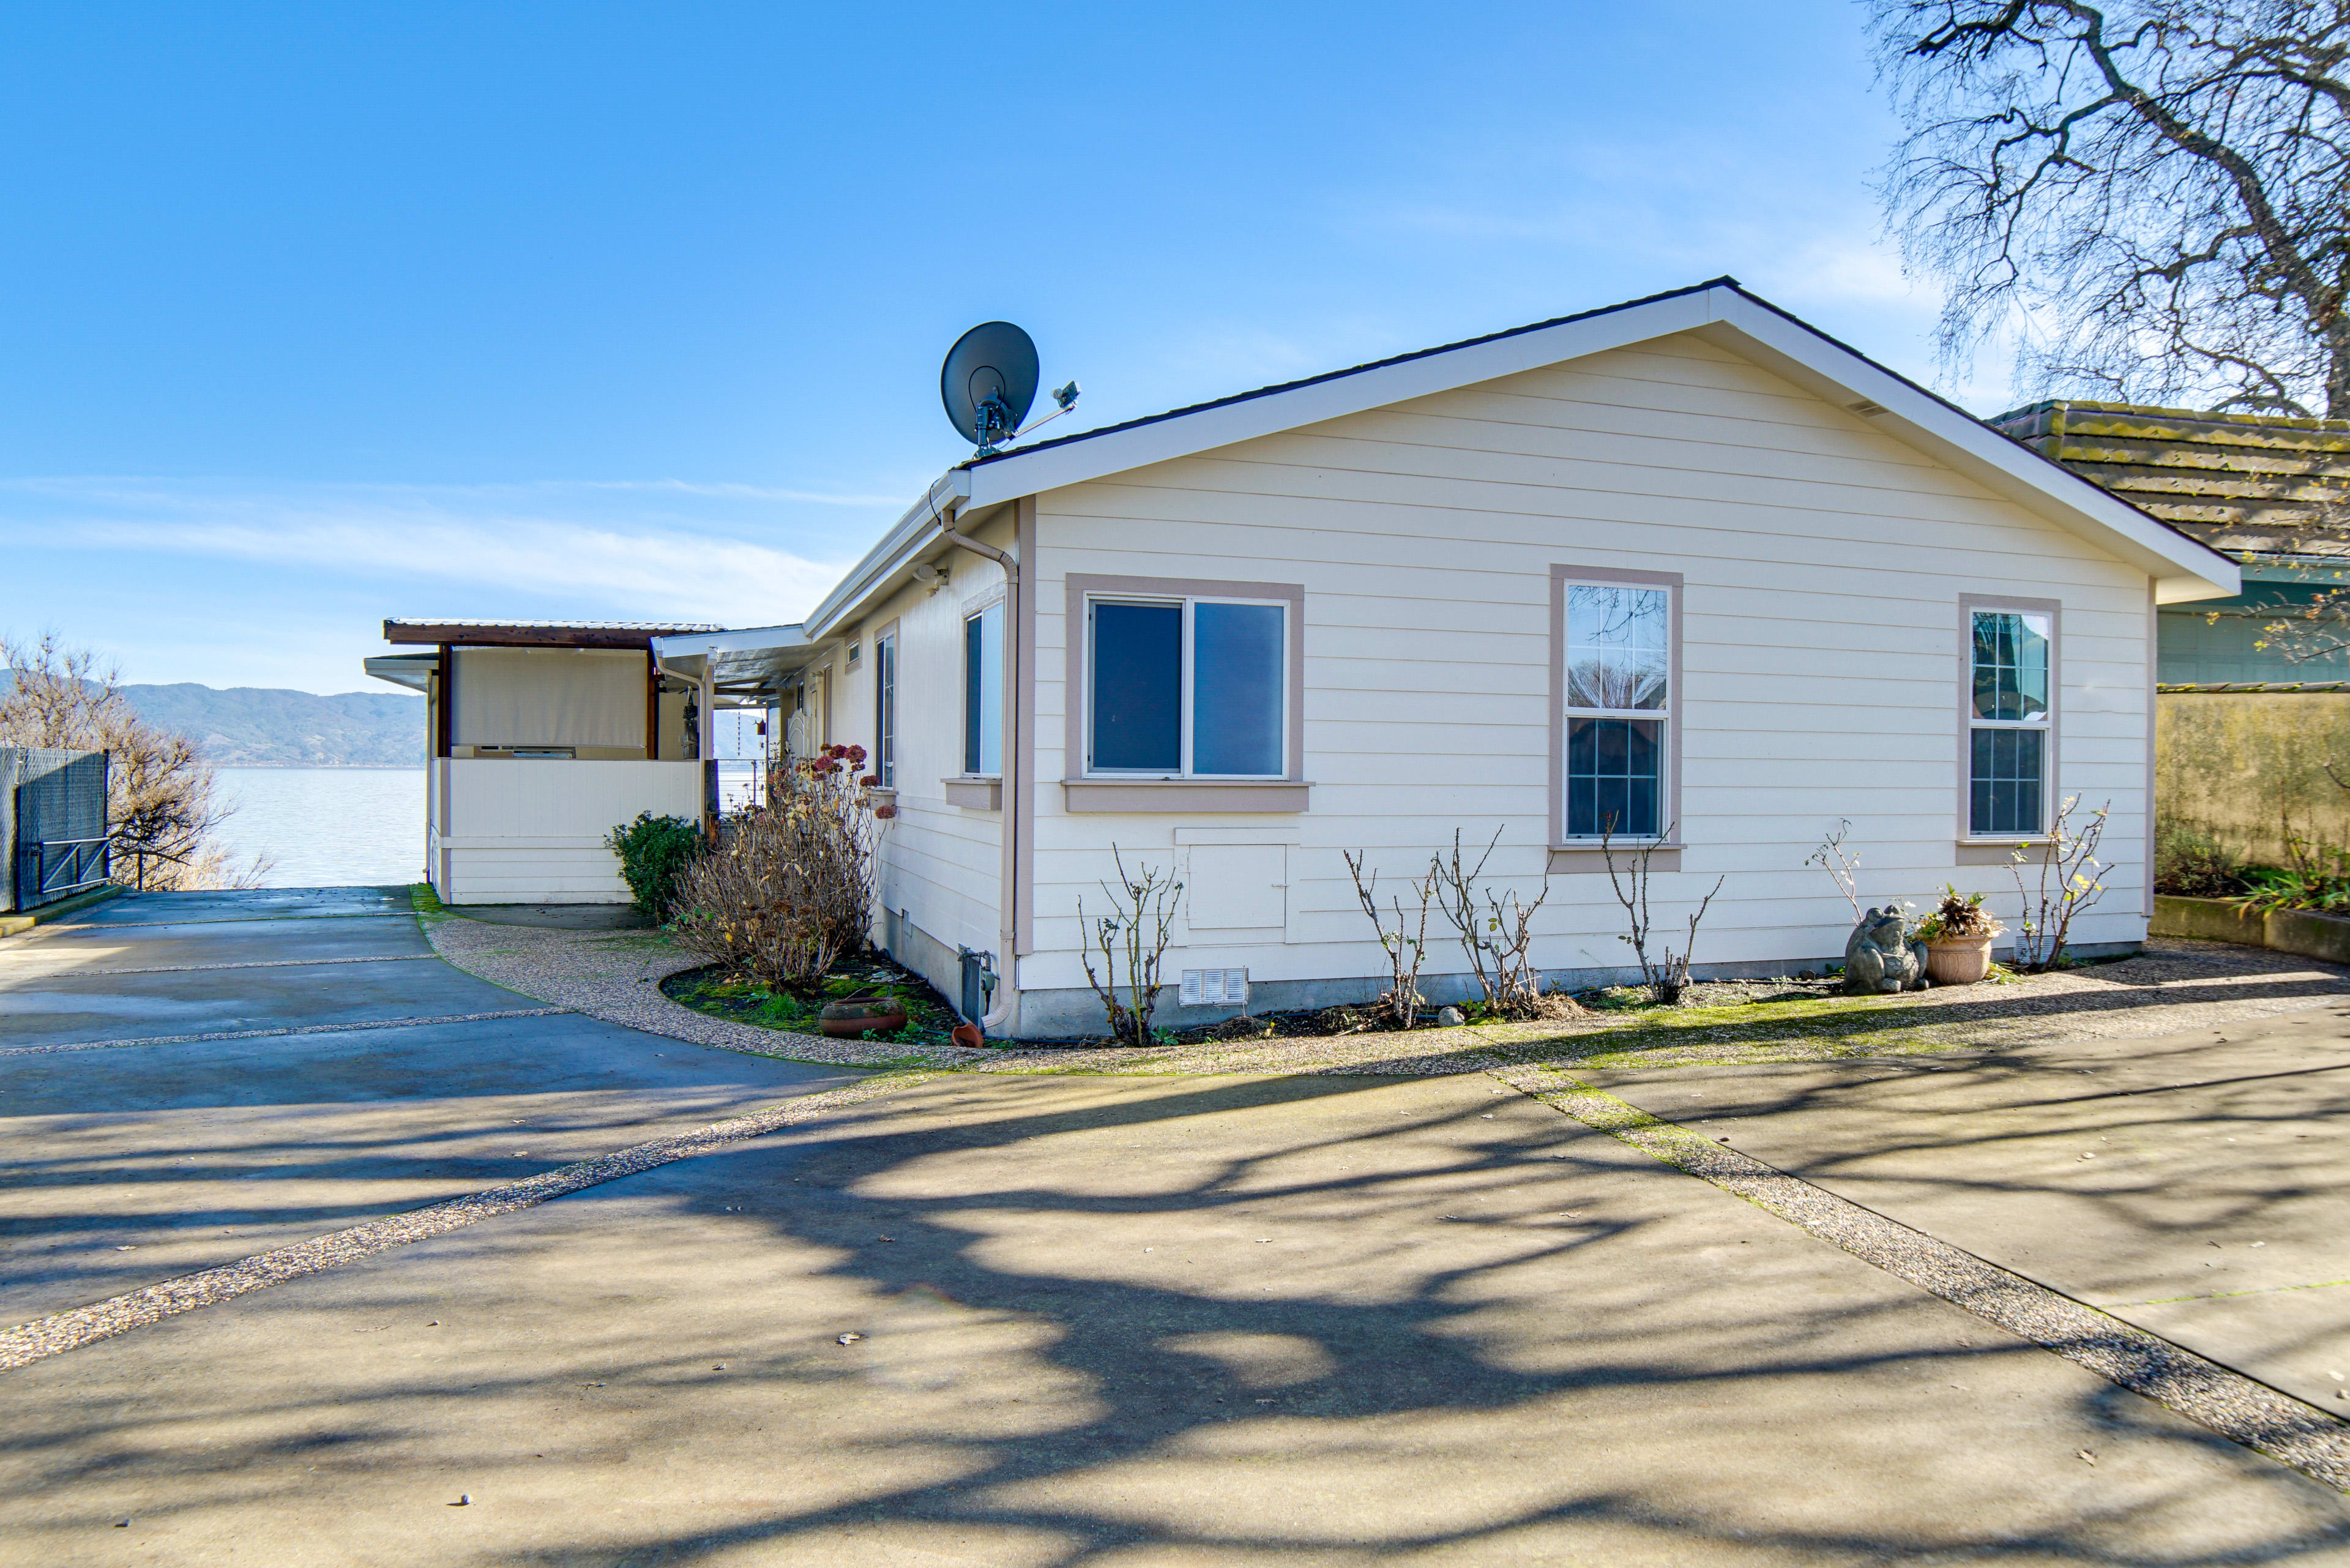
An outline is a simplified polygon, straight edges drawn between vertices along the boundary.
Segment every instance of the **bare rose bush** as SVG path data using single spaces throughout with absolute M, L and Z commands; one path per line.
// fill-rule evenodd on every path
M 735 971 L 772 984 L 808 984 L 821 979 L 837 962 L 862 951 L 868 940 L 875 892 L 873 852 L 879 821 L 895 815 L 894 807 L 871 805 L 872 777 L 854 772 L 866 756 L 862 747 L 831 746 L 813 759 L 774 772 L 768 804 L 732 817 L 721 839 L 694 860 L 678 878 L 679 914 L 670 928 L 673 940 Z

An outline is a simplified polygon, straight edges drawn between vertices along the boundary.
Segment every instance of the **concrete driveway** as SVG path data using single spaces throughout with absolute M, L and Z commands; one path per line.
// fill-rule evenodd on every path
M 2153 1038 L 2067 1043 L 1981 1058 L 1586 1075 L 1586 1081 L 1653 1114 L 1714 1134 L 1743 1152 L 2340 1415 L 2350 1416 L 2350 1006 L 2337 1004 L 2219 1030 Z
M 8 1135 L 0 1151 L 0 1318 L 14 1324 L 347 1225 L 490 1186 L 846 1080 L 851 1074 L 684 1046 L 559 1012 L 456 971 L 430 954 L 401 889 L 332 889 L 311 893 L 151 895 L 110 900 L 71 920 L 0 943 L 0 1097 Z
M 914 1083 L 797 1126 L 175 1316 L 0 1374 L 0 1561 L 29 1563 L 1412 1564 L 2350 1562 L 2350 1501 L 1484 1077 L 1013 1077 L 956 1074 Z M 808 1069 L 688 1046 L 563 1014 L 0 1056 L 11 1168 L 0 1288 L 19 1317 L 254 1248 L 254 1232 L 312 1233 L 838 1081 Z M 370 920 L 390 960 L 418 1018 L 530 1008 L 412 953 L 414 930 L 358 909 L 282 920 L 284 947 L 221 927 L 243 963 L 310 958 Z M 68 949 L 147 969 L 141 932 L 203 952 L 193 925 L 130 926 L 141 906 L 0 953 L 3 987 L 55 995 Z M 50 1001 L 6 1018 L 6 1050 L 76 1042 L 80 1014 Z M 239 971 L 299 993 L 265 1016 L 320 1018 L 337 966 Z

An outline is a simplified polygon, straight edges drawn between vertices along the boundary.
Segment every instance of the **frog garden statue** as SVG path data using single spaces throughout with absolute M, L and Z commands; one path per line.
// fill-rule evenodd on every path
M 1889 905 L 1881 909 L 1870 908 L 1856 926 L 1846 947 L 1844 992 L 1850 994 L 1874 994 L 1924 990 L 1929 983 L 1925 975 L 1925 943 L 1905 941 L 1906 921 L 1898 905 Z

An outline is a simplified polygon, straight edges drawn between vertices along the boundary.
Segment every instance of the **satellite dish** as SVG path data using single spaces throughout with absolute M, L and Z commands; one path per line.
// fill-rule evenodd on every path
M 1018 326 L 997 320 L 971 328 L 952 346 L 942 365 L 941 390 L 945 411 L 955 429 L 987 456 L 1018 430 L 1033 402 L 1039 382 L 1039 360 L 1033 339 Z

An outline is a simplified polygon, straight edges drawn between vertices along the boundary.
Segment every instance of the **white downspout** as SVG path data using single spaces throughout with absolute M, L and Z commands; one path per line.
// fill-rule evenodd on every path
M 1023 586 L 1018 557 L 958 532 L 954 524 L 959 504 L 951 501 L 947 510 L 935 517 L 945 537 L 956 545 L 997 562 L 1006 577 L 1003 660 L 1002 790 L 1001 817 L 1003 849 L 1001 885 L 999 949 L 1002 965 L 993 1007 L 978 1022 L 983 1033 L 993 1033 L 1012 1017 L 1016 1005 L 1018 877 L 1021 864 L 1017 800 L 1018 766 L 1024 761 L 1024 737 L 1019 733 L 1020 640 Z

